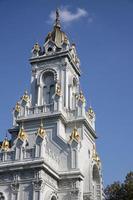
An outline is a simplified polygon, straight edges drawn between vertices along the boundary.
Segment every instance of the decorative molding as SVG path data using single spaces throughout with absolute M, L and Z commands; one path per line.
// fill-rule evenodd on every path
M 11 182 L 11 190 L 14 192 L 18 192 L 19 190 L 19 184 L 17 180 L 14 180 L 12 184 Z
M 33 180 L 33 184 L 34 190 L 38 191 L 42 190 L 40 191 L 44 190 L 45 184 L 43 180 L 42 179 L 38 179 L 34 181 Z

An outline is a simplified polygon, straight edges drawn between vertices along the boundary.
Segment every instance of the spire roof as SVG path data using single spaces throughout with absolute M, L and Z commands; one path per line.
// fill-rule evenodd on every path
M 67 44 L 69 43 L 68 39 L 65 33 L 61 30 L 60 19 L 59 9 L 57 9 L 56 12 L 55 25 L 54 23 L 53 31 L 48 33 L 47 38 L 46 36 L 45 42 L 49 41 L 49 40 L 55 43 L 55 44 L 58 48 L 62 48 L 62 44 L 65 44 L 63 43 Z

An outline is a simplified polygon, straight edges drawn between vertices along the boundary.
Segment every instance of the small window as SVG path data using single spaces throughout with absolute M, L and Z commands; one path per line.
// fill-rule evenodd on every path
M 48 50 L 48 52 L 52 52 L 53 48 L 52 50 L 52 47 L 49 47 Z

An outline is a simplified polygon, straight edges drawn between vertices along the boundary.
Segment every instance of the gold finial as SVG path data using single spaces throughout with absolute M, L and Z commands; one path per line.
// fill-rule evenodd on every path
M 76 127 L 75 126 L 72 132 L 70 137 L 70 141 L 75 140 L 78 142 L 79 142 L 80 138 L 79 134 Z
M 46 132 L 43 126 L 42 120 L 41 119 L 41 124 L 37 132 L 37 136 L 38 134 L 41 138 L 45 138 L 44 137 L 46 134 Z
M 18 138 L 22 140 L 22 141 L 27 140 L 27 135 L 25 131 L 24 132 L 23 124 L 19 131 L 18 136 Z
M 55 25 L 56 27 L 60 27 L 60 18 L 59 9 L 57 7 L 56 12 L 56 16 Z
M 23 97 L 22 95 L 22 100 L 23 100 L 27 103 L 29 100 L 29 96 L 27 91 L 25 91 Z
M 8 151 L 9 149 L 9 142 L 7 138 L 7 135 L 2 144 L 2 147 L 1 147 L 3 151 Z
M 18 113 L 19 113 L 21 109 L 20 104 L 21 103 L 17 102 L 15 107 L 15 111 Z

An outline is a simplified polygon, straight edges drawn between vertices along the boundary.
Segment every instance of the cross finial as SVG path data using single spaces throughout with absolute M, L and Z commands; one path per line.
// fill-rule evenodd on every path
M 61 27 L 60 26 L 60 18 L 59 9 L 57 7 L 56 11 L 56 15 L 55 26 Z

